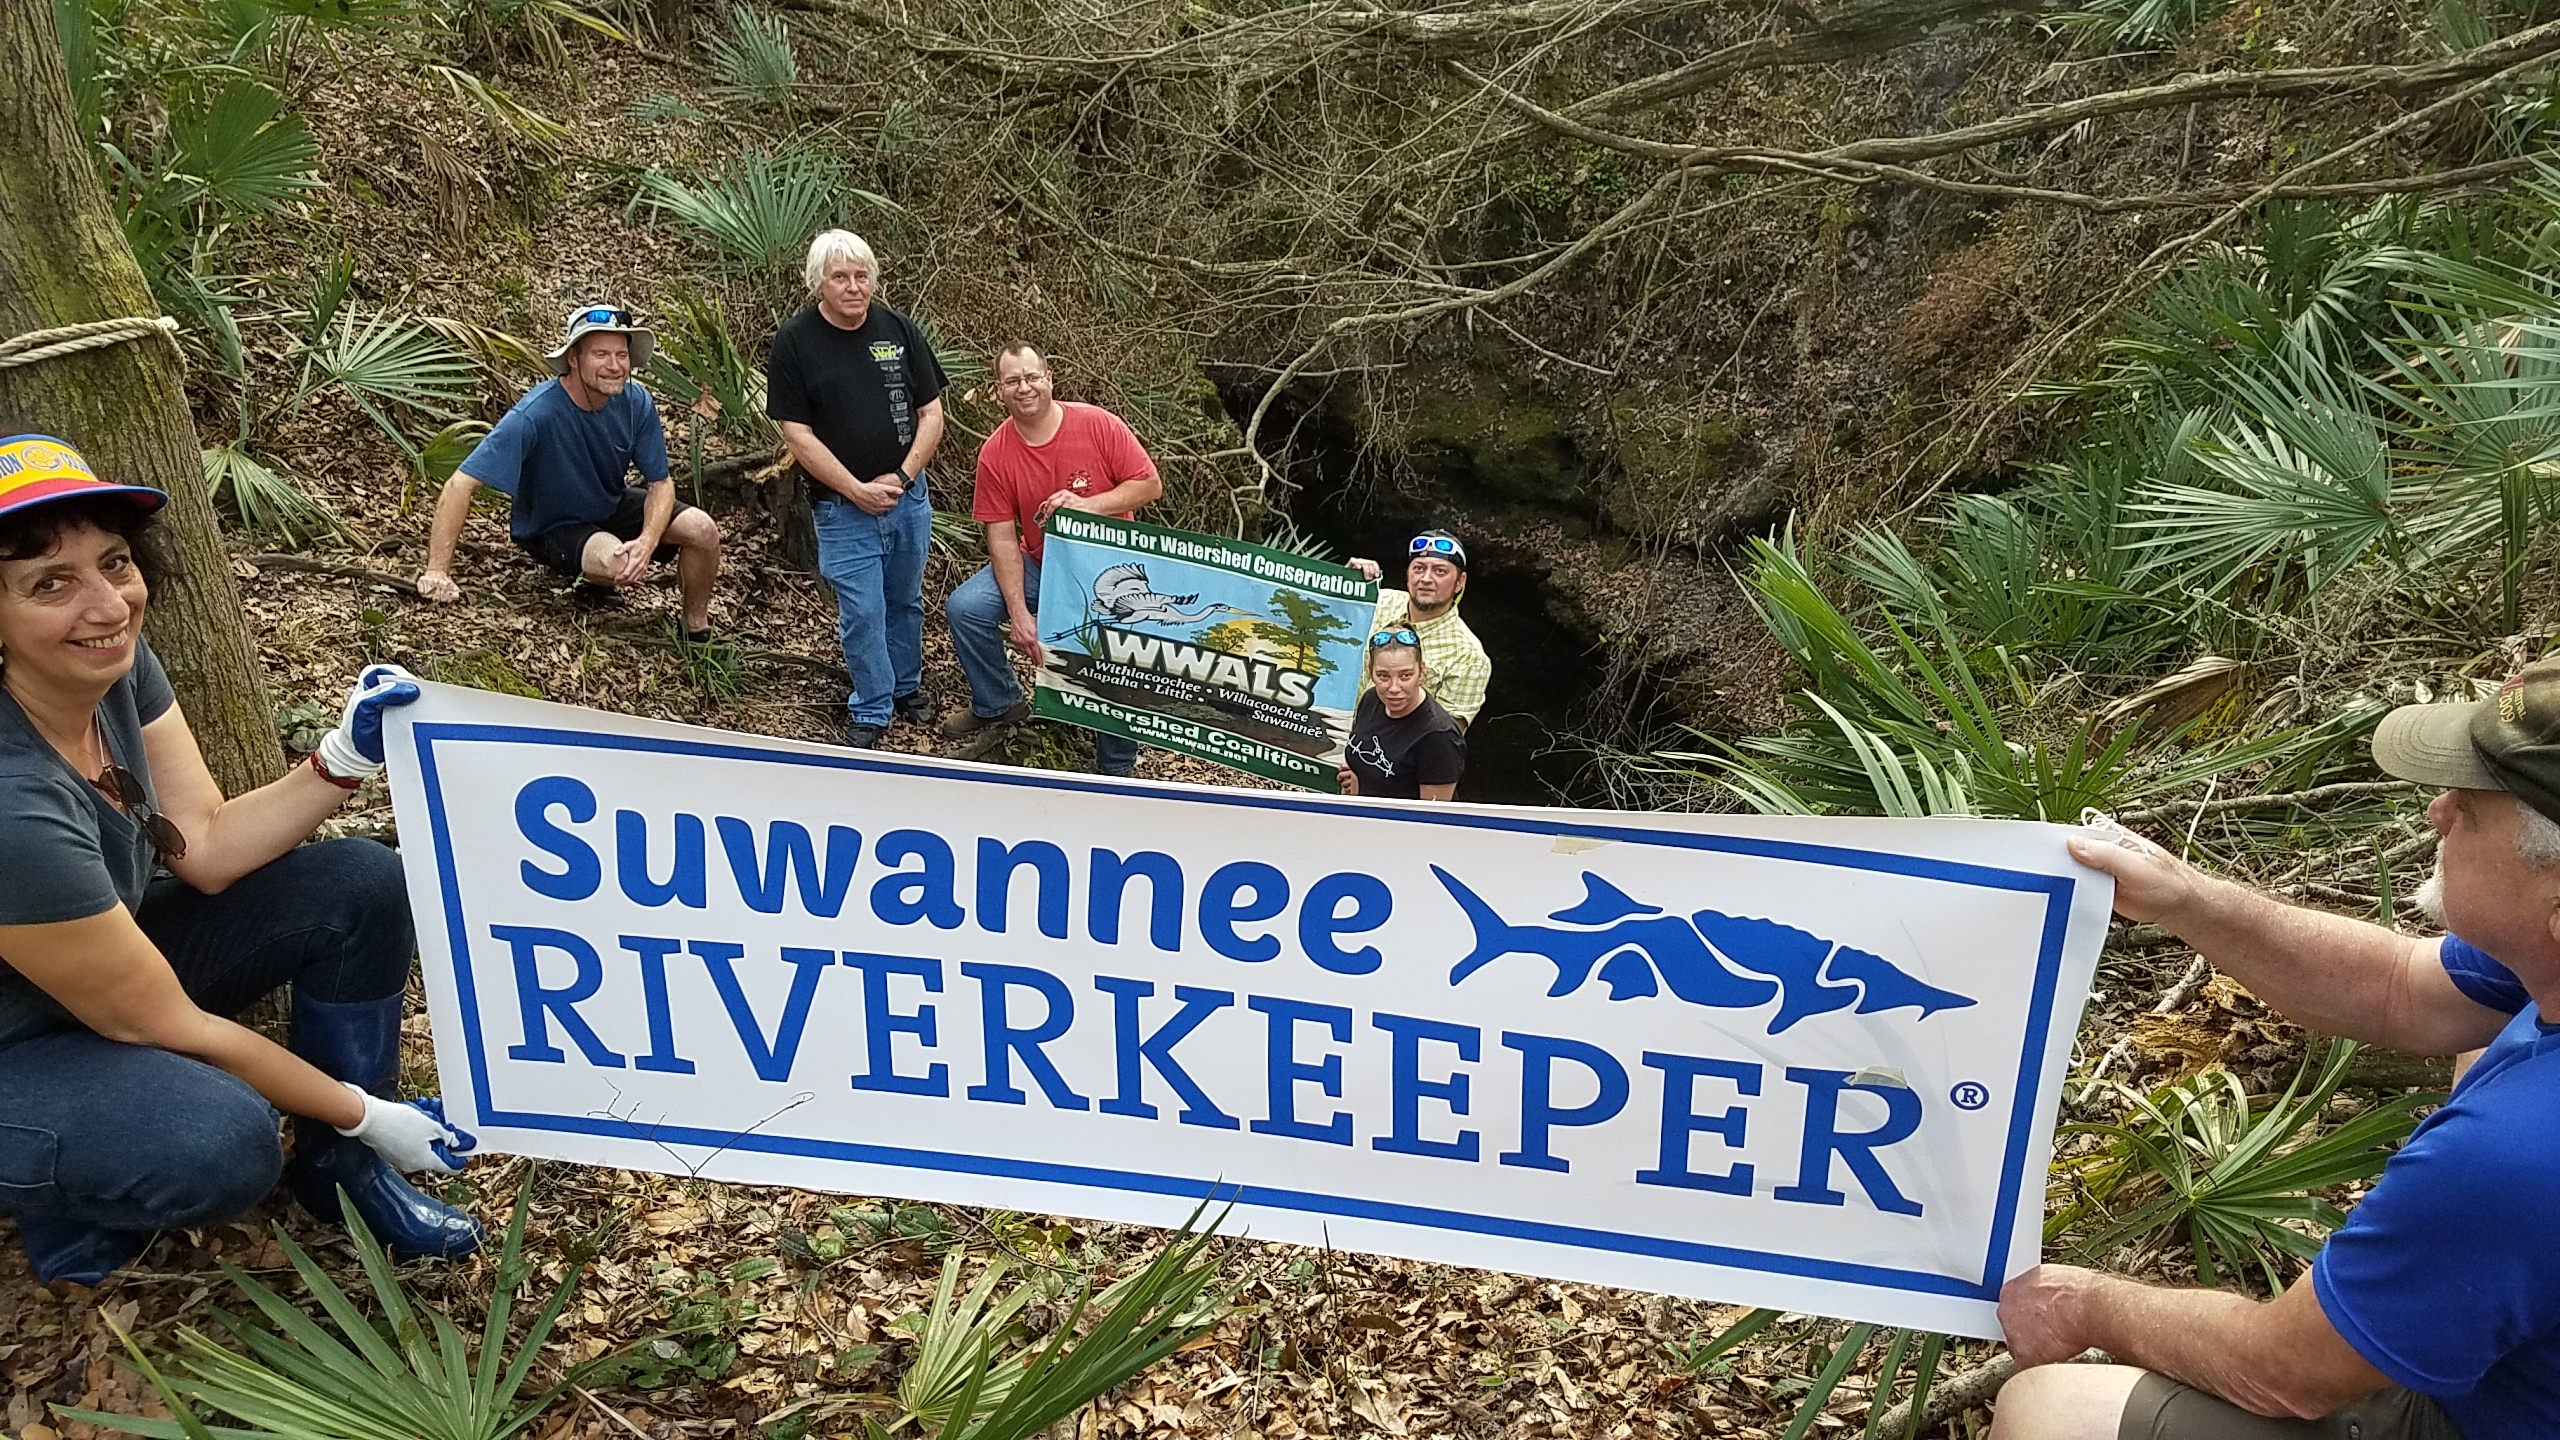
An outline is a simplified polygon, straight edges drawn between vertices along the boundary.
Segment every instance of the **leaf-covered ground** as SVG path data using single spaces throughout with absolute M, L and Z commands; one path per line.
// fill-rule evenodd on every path
M 924 1309 L 945 1252 L 1002 1257 L 1068 1295 L 1078 1277 L 1116 1278 L 1155 1250 L 1158 1231 L 544 1163 L 535 1182 L 529 1250 L 558 1275 L 561 1258 L 588 1246 L 599 1256 L 563 1326 L 556 1358 L 573 1362 L 676 1325 L 706 1328 L 640 1350 L 620 1377 L 559 1408 L 539 1437 L 855 1434 L 861 1417 L 895 1418 L 888 1395 L 913 1343 L 893 1322 Z M 1694 1375 L 1682 1357 L 1745 1311 L 1660 1297 L 1248 1241 L 1236 1253 L 1243 1308 L 1212 1337 L 1086 1412 L 1080 1435 L 1473 1435 L 1610 1437 L 1779 1434 L 1837 1324 L 1783 1324 Z M 365 659 L 394 659 L 426 673 L 612 710 L 825 741 L 840 733 L 842 671 L 832 663 L 831 612 L 812 581 L 761 562 L 769 536 L 732 514 L 720 625 L 740 645 L 776 656 L 749 660 L 733 694 L 711 693 L 687 678 L 675 650 L 630 638 L 661 636 L 675 611 L 671 580 L 591 611 L 510 550 L 494 516 L 474 516 L 466 601 L 440 608 L 359 580 L 238 563 L 280 705 L 325 703 Z M 118 1363 L 102 1309 L 151 1338 L 237 1302 L 217 1267 L 227 1261 L 292 1286 L 266 1225 L 278 1222 L 352 1277 L 352 1251 L 279 1197 L 243 1222 L 160 1239 L 137 1268 L 95 1293 L 35 1287 L 15 1243 L 0 1243 L 0 1365 L 9 1434 L 43 1440 L 49 1403 L 156 1414 L 145 1387 Z M 531 1162 L 497 1159 L 477 1164 L 451 1191 L 494 1227 L 503 1223 Z M 488 1261 L 408 1269 L 421 1293 L 476 1317 L 491 1280 Z M 1019 759 L 1081 767 L 1086 750 L 1073 736 L 1027 725 L 1008 748 Z M 928 631 L 928 689 L 946 709 L 966 701 L 937 613 Z M 1247 784 L 1229 771 L 1149 751 L 1142 776 Z M 376 781 L 338 826 L 385 832 L 390 813 Z M 424 1017 L 413 1013 L 407 1080 L 432 1086 Z M 1833 1408 L 1862 1422 L 1868 1397 L 1853 1378 Z M 905 750 L 949 743 L 902 725 L 886 741 Z M 942 560 L 931 579 L 935 599 L 967 571 Z M 261 542 L 235 537 L 244 558 Z
M 863 1415 L 881 1419 L 913 1339 L 893 1322 L 922 1310 L 947 1251 L 1007 1260 L 1066 1294 L 1076 1278 L 1122 1275 L 1161 1241 L 1146 1230 L 546 1163 L 534 1183 L 532 1248 L 553 1275 L 573 1251 L 598 1255 L 555 1347 L 558 1361 L 576 1361 L 677 1325 L 701 1329 L 642 1348 L 614 1382 L 595 1386 L 547 1419 L 540 1440 L 613 1435 L 853 1435 Z M 1745 1312 L 1713 1304 L 1250 1242 L 1237 1250 L 1243 1308 L 1212 1337 L 1084 1414 L 1081 1436 L 1338 1434 L 1530 1436 L 1779 1435 L 1842 1326 L 1787 1321 L 1699 1371 L 1685 1357 Z M 771 535 L 731 513 L 721 629 L 752 654 L 729 694 L 687 676 L 675 650 L 655 643 L 675 612 L 671 581 L 589 610 L 506 546 L 495 516 L 475 516 L 466 602 L 440 608 L 363 581 L 239 563 L 250 619 L 262 638 L 280 704 L 324 704 L 364 659 L 392 658 L 429 674 L 601 708 L 825 741 L 839 732 L 842 686 L 825 602 L 813 582 L 763 561 Z M 151 1337 L 233 1302 L 218 1263 L 281 1274 L 282 1257 L 262 1227 L 278 1221 L 342 1268 L 352 1252 L 279 1199 L 241 1223 L 161 1239 L 138 1268 L 95 1294 L 34 1287 L 13 1244 L 0 1248 L 0 1367 L 9 1433 L 43 1440 L 47 1403 L 153 1413 L 147 1392 L 116 1363 L 102 1308 Z M 2169 1015 L 2147 1013 L 2187 972 L 2191 954 L 2147 932 L 2120 932 L 2103 968 L 2081 1062 L 2126 1038 L 2113 1073 L 2159 1080 L 2215 1063 L 2262 1074 L 2257 1088 L 2281 1087 L 2301 1041 L 2225 980 L 2196 985 Z M 510 1159 L 479 1163 L 452 1193 L 501 1224 L 530 1166 Z M 411 1267 L 419 1291 L 475 1316 L 491 1280 L 488 1262 Z M 1074 737 L 1029 726 L 1008 747 L 1018 760 L 1083 765 Z M 928 628 L 928 689 L 946 709 L 966 701 L 938 623 Z M 1244 783 L 1229 772 L 1150 751 L 1141 773 L 1208 783 Z M 1822 1430 L 1863 1424 L 1870 1396 L 1857 1374 L 1835 1396 Z M 388 828 L 388 809 L 377 783 L 340 824 L 363 832 Z M 412 1015 L 409 1081 L 430 1086 L 424 1017 Z M 935 599 L 965 573 L 966 558 L 936 562 Z M 929 749 L 939 738 L 901 725 L 889 745 Z M 1990 1352 L 1976 1345 L 1949 1352 L 1948 1373 Z
M 550 1363 L 570 1363 L 681 1326 L 545 1418 L 539 1438 L 844 1435 L 896 1413 L 888 1397 L 914 1345 L 897 1322 L 923 1308 L 945 1254 L 1006 1260 L 1057 1287 L 1128 1273 L 1163 1237 L 1140 1229 L 574 1167 L 499 1160 L 476 1165 L 451 1193 L 495 1226 L 530 1183 L 533 1248 L 555 1274 L 570 1253 L 596 1254 Z M 1250 1242 L 1237 1248 L 1241 1309 L 1216 1334 L 1080 1416 L 1077 1436 L 1779 1436 L 1845 1327 L 1791 1318 L 1704 1366 L 1692 1358 L 1743 1311 L 1713 1304 Z M 637 124 L 630 105 L 697 85 L 684 61 L 619 49 L 582 51 L 575 75 L 508 75 L 523 96 L 570 123 L 576 143 L 552 157 L 498 134 L 424 85 L 335 56 L 304 71 L 293 99 L 322 135 L 327 188 L 303 223 L 251 231 L 231 260 L 248 280 L 249 384 L 263 407 L 291 388 L 279 335 L 313 264 L 339 245 L 357 254 L 364 302 L 506 328 L 541 343 L 562 308 L 604 296 L 657 305 L 679 284 L 761 286 L 769 277 L 716 276 L 700 251 L 623 210 L 636 167 L 695 167 L 739 138 L 716 118 Z M 729 551 L 714 622 L 746 658 L 735 674 L 692 670 L 667 643 L 676 607 L 671 581 L 589 609 L 514 551 L 494 511 L 472 518 L 460 605 L 434 608 L 383 584 L 252 561 L 275 542 L 235 535 L 235 566 L 286 728 L 312 740 L 360 664 L 388 658 L 438 678 L 634 714 L 824 742 L 841 734 L 843 687 L 830 604 L 811 578 L 781 568 L 751 481 L 730 481 L 715 496 Z M 220 1264 L 284 1275 L 268 1225 L 279 1222 L 343 1273 L 352 1253 L 307 1218 L 276 1203 L 242 1222 L 160 1239 L 137 1268 L 97 1292 L 37 1288 L 0 1221 L 0 1424 L 21 1440 L 87 1433 L 49 1420 L 49 1404 L 157 1414 L 146 1389 L 116 1363 L 109 1318 L 153 1342 L 233 1301 Z M 2303 1040 L 2226 982 L 2188 983 L 2192 954 L 2157 935 L 2120 930 L 2103 966 L 2076 1068 L 2148 1084 L 2219 1063 L 2247 1074 L 2255 1091 L 2282 1088 Z M 1029 319 L 1077 354 L 1065 394 L 1122 405 L 1146 384 L 1176 394 L 1148 337 L 1123 335 L 1068 282 L 1043 286 L 992 264 L 1017 237 L 993 214 L 889 253 L 887 294 L 966 335 L 1009 333 Z M 262 424 L 257 445 L 350 526 L 320 558 L 406 578 L 422 559 L 427 493 L 402 481 L 404 463 L 352 409 L 328 396 Z M 2424 868 L 2413 803 L 2385 797 L 2310 836 L 2248 812 L 2154 824 L 2235 871 L 2318 902 L 2369 910 L 2380 889 L 2376 851 L 2404 878 Z M 1781 677 L 1736 591 L 1723 586 L 1679 613 L 1738 649 L 1722 711 L 1770 718 Z M 965 702 L 937 604 L 976 560 L 940 557 L 928 581 L 927 687 L 946 712 Z M 493 1280 L 488 1260 L 409 1269 L 421 1295 L 475 1317 Z M 988 759 L 1075 767 L 1090 753 L 1071 732 L 1027 726 Z M 1649 581 L 1594 555 L 1579 581 L 1602 608 L 1649 612 Z M 1835 1395 L 1817 1433 L 1855 1432 L 1868 1413 L 1870 1356 Z M 996 412 L 962 390 L 947 451 L 962 462 Z M 1218 768 L 1149 753 L 1141 775 L 1206 783 L 1251 783 Z M 334 827 L 387 834 L 389 810 L 375 786 Z M 207 439 L 227 435 L 232 398 L 197 379 Z M 409 1081 L 430 1085 L 423 1019 L 413 1019 Z M 2171 1253 L 2120 1258 L 2156 1275 L 2183 1274 Z M 889 748 L 931 749 L 935 736 L 901 725 Z M 1982 1361 L 1994 1347 L 1952 1348 L 1946 1374 Z M 1167 466 L 1174 478 L 1218 473 L 1202 455 Z

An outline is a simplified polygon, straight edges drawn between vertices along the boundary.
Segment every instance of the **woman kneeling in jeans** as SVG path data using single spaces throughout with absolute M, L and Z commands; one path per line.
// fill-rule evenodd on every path
M 250 793 L 227 800 L 209 773 L 159 662 L 141 637 L 153 569 L 150 529 L 165 493 L 101 481 L 72 447 L 47 436 L 0 438 L 0 877 L 0 1213 L 15 1219 L 37 1278 L 95 1284 L 139 1255 L 157 1230 L 217 1222 L 254 1206 L 282 1176 L 305 1209 L 335 1223 L 343 1188 L 368 1226 L 401 1258 L 472 1253 L 481 1234 L 471 1217 L 415 1190 L 397 1172 L 452 1173 L 471 1144 L 430 1102 L 393 1102 L 403 1002 L 415 943 L 400 860 L 365 839 L 301 844 L 383 760 L 383 709 L 416 698 L 417 684 L 394 666 L 369 669 L 312 762 Z M 227 1018 L 290 983 L 291 1044 L 283 1048 Z M 296 1116 L 291 1163 L 279 1144 L 276 1110 Z

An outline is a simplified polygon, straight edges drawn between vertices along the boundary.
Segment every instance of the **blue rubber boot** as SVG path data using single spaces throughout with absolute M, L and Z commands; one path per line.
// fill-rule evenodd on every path
M 343 1187 L 368 1228 L 397 1259 L 459 1258 L 477 1251 L 484 1238 L 478 1222 L 465 1213 L 417 1190 L 361 1140 L 340 1135 L 324 1121 L 295 1117 L 293 1154 L 283 1175 L 288 1188 L 305 1210 L 328 1225 L 343 1223 L 337 1192 Z M 335 1079 L 350 1081 L 383 1098 L 393 1098 L 404 996 L 397 994 L 376 1001 L 337 1003 L 294 995 L 289 1049 Z
M 102 1284 L 111 1274 L 136 1260 L 154 1237 L 154 1232 L 119 1230 L 71 1219 L 21 1219 L 17 1222 L 32 1271 L 40 1283 L 67 1281 L 92 1287 Z

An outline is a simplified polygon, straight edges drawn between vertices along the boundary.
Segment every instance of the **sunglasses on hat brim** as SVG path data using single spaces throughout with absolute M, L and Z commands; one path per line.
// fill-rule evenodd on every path
M 1409 547 L 1409 554 L 1414 557 L 1429 555 L 1450 559 L 1462 568 L 1468 563 L 1465 548 L 1454 538 L 1443 535 L 1422 535 L 1414 538 Z

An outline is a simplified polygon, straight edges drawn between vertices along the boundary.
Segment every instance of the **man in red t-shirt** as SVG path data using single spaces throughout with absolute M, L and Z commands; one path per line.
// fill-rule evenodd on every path
M 983 443 L 977 461 L 972 517 L 985 524 L 989 563 L 954 591 L 945 605 L 954 645 L 972 692 L 970 710 L 943 721 L 943 732 L 957 739 L 992 724 L 1021 719 L 1030 710 L 1003 646 L 1006 637 L 1036 666 L 1042 661 L 1036 620 L 1043 521 L 1060 507 L 1127 518 L 1163 492 L 1152 458 L 1122 420 L 1098 406 L 1055 399 L 1051 372 L 1039 350 L 1015 341 L 996 356 L 997 388 L 1008 417 Z M 1096 734 L 1097 768 L 1103 774 L 1127 775 L 1134 766 L 1139 746 L 1123 737 Z

